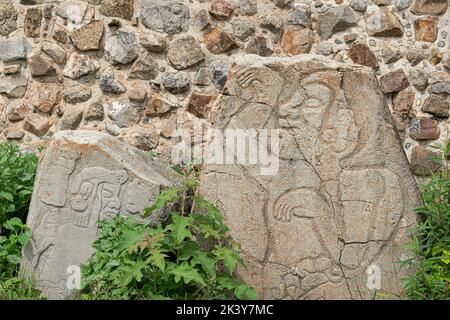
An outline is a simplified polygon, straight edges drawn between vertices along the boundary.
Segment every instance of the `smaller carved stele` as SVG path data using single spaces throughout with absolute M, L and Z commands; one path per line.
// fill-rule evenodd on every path
M 92 245 L 99 235 L 99 221 L 113 218 L 119 215 L 136 215 L 138 220 L 144 209 L 151 205 L 161 190 L 181 183 L 180 177 L 169 167 L 150 159 L 141 151 L 103 133 L 88 131 L 64 131 L 59 133 L 52 139 L 38 165 L 37 175 L 27 223 L 33 233 L 30 243 L 25 247 L 21 272 L 36 281 L 37 285 L 49 299 L 68 299 L 71 293 L 67 285 L 69 267 L 87 262 L 94 252 Z

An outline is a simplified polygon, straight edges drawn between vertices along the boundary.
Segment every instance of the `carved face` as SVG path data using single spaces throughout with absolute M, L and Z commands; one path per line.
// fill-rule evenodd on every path
M 128 179 L 127 172 L 123 170 L 113 171 L 98 167 L 92 167 L 83 170 L 77 177 L 73 186 L 73 191 L 71 201 L 71 207 L 75 210 L 82 213 L 81 220 L 76 223 L 80 226 L 86 227 L 92 223 L 96 223 L 97 219 L 113 218 L 118 214 L 121 207 L 121 188 Z M 91 215 L 93 219 L 91 221 Z
M 325 113 L 329 108 L 333 100 L 333 94 L 330 88 L 323 84 L 319 83 L 311 83 L 302 85 L 302 89 L 297 91 L 292 98 L 289 103 L 285 104 L 280 107 L 279 114 L 280 117 L 288 121 L 290 125 L 299 126 L 305 126 L 312 129 L 320 129 L 322 126 Z
M 346 109 L 342 109 L 338 111 L 337 115 L 333 121 L 326 125 L 320 137 L 320 141 L 325 147 L 325 149 L 330 150 L 335 153 L 340 154 L 340 157 L 345 156 L 341 153 L 350 154 L 355 148 L 357 144 L 357 140 L 358 130 L 355 124 L 355 119 L 353 111 Z
M 99 194 L 100 192 L 100 197 L 102 205 L 101 210 L 101 214 L 109 218 L 113 218 L 118 215 L 121 206 L 120 193 L 121 186 L 109 183 L 104 183 L 100 189 Z

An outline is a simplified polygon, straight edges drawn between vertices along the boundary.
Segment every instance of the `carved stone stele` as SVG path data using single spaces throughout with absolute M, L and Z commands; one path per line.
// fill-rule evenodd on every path
M 120 141 L 104 133 L 89 131 L 62 131 L 55 136 L 48 145 L 38 165 L 37 175 L 27 223 L 33 233 L 31 241 L 25 248 L 21 271 L 27 276 L 35 280 L 39 288 L 51 299 L 68 299 L 71 293 L 67 284 L 69 278 L 68 267 L 77 266 L 86 262 L 94 252 L 92 245 L 99 235 L 98 221 L 114 218 L 118 215 L 135 215 L 139 219 L 143 209 L 151 205 L 162 189 L 171 187 L 180 183 L 180 178 L 172 169 L 149 158 L 143 152 Z
M 273 174 L 262 174 L 261 164 L 207 164 L 204 168 L 200 192 L 223 212 L 233 238 L 242 245 L 247 265 L 238 272 L 246 282 L 255 287 L 264 299 L 372 299 L 380 290 L 392 298 L 403 295 L 401 278 L 411 270 L 400 268 L 399 261 L 408 257 L 409 253 L 404 246 L 409 240 L 408 229 L 418 222 L 413 209 L 421 205 L 421 198 L 377 80 L 371 68 L 341 64 L 312 55 L 304 55 L 290 58 L 246 56 L 236 59 L 230 71 L 224 90 L 213 105 L 214 125 L 224 137 L 228 129 L 258 129 L 267 129 L 272 135 L 278 129 L 279 140 L 277 172 Z M 226 140 L 224 150 L 231 147 Z M 264 138 L 255 143 L 260 146 Z M 267 141 L 266 148 L 273 146 Z

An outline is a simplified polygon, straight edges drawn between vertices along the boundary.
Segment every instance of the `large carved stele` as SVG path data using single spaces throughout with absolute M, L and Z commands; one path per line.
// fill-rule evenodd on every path
M 33 230 L 33 238 L 24 250 L 24 259 L 21 271 L 36 281 L 38 285 L 50 299 L 65 299 L 71 296 L 67 285 L 70 267 L 85 263 L 94 252 L 92 245 L 99 235 L 98 221 L 114 218 L 118 215 L 135 215 L 139 220 L 143 209 L 151 205 L 162 189 L 171 187 L 180 183 L 180 179 L 173 170 L 150 159 L 143 152 L 124 143 L 104 133 L 88 131 L 64 131 L 59 133 L 52 139 L 39 163 L 27 224 Z
M 237 59 L 232 67 L 224 90 L 217 100 L 214 109 L 216 116 L 214 125 L 224 137 L 227 129 L 258 129 L 279 130 L 278 170 L 275 175 L 262 174 L 261 165 L 239 164 L 207 164 L 204 169 L 200 191 L 221 209 L 230 228 L 232 237 L 241 244 L 247 263 L 239 272 L 243 279 L 256 288 L 264 299 L 373 299 L 377 290 L 394 297 L 402 294 L 401 278 L 409 271 L 401 268 L 398 262 L 409 255 L 404 246 L 408 239 L 408 228 L 418 223 L 414 209 L 421 204 L 421 198 L 374 73 L 370 68 L 341 64 L 311 55 L 289 58 L 261 58 L 254 56 L 246 56 Z

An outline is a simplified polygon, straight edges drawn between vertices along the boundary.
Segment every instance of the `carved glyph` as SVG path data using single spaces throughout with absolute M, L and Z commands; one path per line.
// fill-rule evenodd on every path
M 51 299 L 67 299 L 71 293 L 67 286 L 67 268 L 85 263 L 94 252 L 92 244 L 99 236 L 98 222 L 107 219 L 112 219 L 119 215 L 136 215 L 139 220 L 144 209 L 151 205 L 162 188 L 167 188 L 179 183 L 179 178 L 172 170 L 154 162 L 141 152 L 105 134 L 85 131 L 68 131 L 60 133 L 50 142 L 38 167 L 35 190 L 33 196 L 27 223 L 34 233 L 29 245 L 24 249 L 24 259 L 22 270 L 28 277 L 32 277 L 47 296 Z
M 407 228 L 416 222 L 414 208 L 421 203 L 419 194 L 373 72 L 363 67 L 347 66 L 306 55 L 301 57 L 260 59 L 254 56 L 241 57 L 234 63 L 223 93 L 215 104 L 216 119 L 215 127 L 221 130 L 234 129 L 277 129 L 280 135 L 279 166 L 277 174 L 262 177 L 256 165 L 206 165 L 200 190 L 209 200 L 220 205 L 235 240 L 241 243 L 248 266 L 240 270 L 241 276 L 261 293 L 263 298 L 274 299 L 371 299 L 375 292 L 366 286 L 368 268 L 374 264 L 381 269 L 381 290 L 394 295 L 402 295 L 401 271 L 395 261 L 399 261 L 407 238 Z

